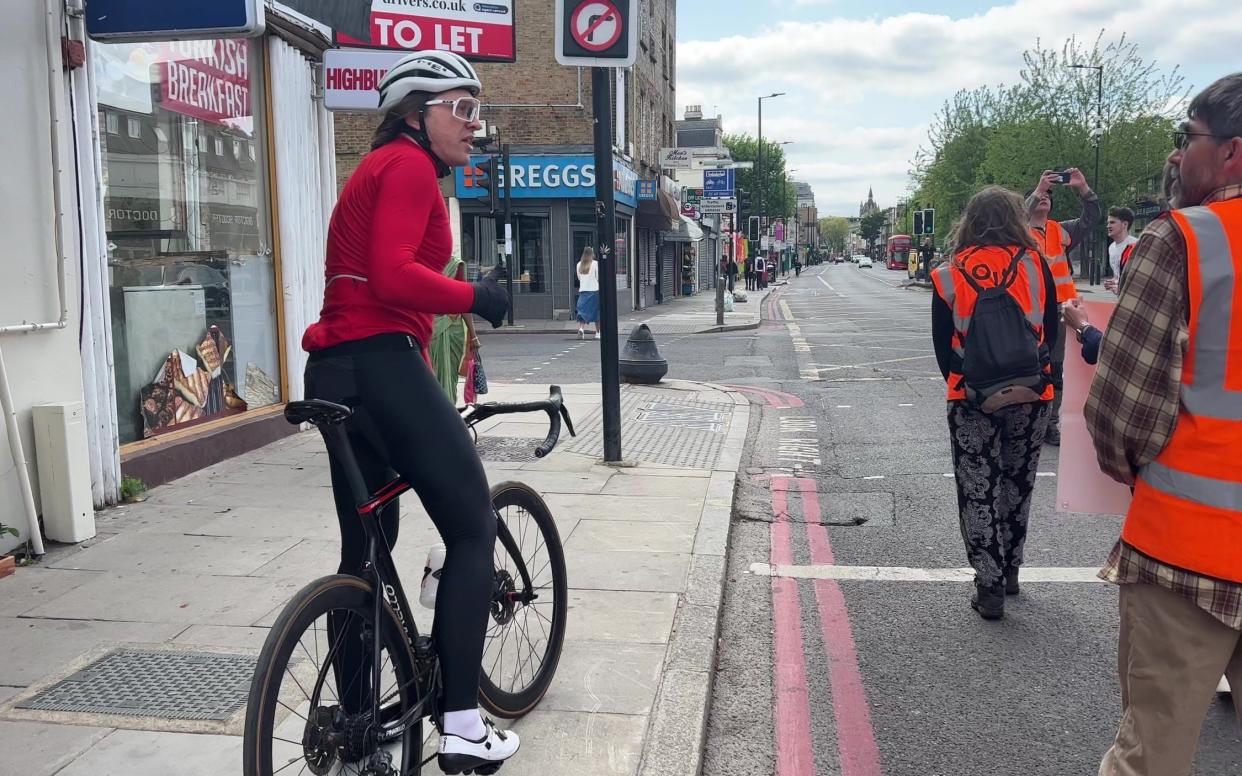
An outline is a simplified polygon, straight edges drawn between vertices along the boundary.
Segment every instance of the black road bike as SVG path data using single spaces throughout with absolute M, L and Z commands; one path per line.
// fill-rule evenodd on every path
M 319 429 L 329 450 L 343 464 L 368 541 L 367 559 L 357 576 L 339 574 L 322 577 L 300 590 L 285 607 L 267 637 L 253 674 L 244 729 L 244 776 L 305 775 L 418 776 L 431 757 L 423 759 L 423 719 L 439 727 L 442 679 L 431 634 L 420 634 L 375 513 L 411 488 L 400 478 L 369 494 L 342 424 L 353 414 L 349 407 L 321 400 L 290 402 L 284 414 L 292 424 L 309 423 Z M 491 496 L 498 523 L 490 617 L 480 682 L 480 705 L 498 717 L 516 720 L 531 711 L 545 695 L 558 665 L 566 627 L 567 583 L 564 553 L 553 515 L 538 493 L 519 482 L 505 482 L 492 487 Z M 477 404 L 460 409 L 468 428 L 500 414 L 546 412 L 551 431 L 534 452 L 540 458 L 551 452 L 559 438 L 562 419 L 571 435 L 575 433 L 558 386 L 552 386 L 548 401 Z M 463 773 L 492 774 L 500 767 L 498 763 Z M 358 666 L 351 676 L 345 676 L 340 663 Z M 340 660 L 346 650 L 353 650 L 352 660 Z

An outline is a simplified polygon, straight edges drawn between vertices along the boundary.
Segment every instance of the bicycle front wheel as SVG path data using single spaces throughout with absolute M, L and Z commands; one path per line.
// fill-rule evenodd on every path
M 380 628 L 374 627 L 372 586 L 366 581 L 346 574 L 321 578 L 296 593 L 272 628 L 258 660 L 251 685 L 244 730 L 244 776 L 310 773 L 316 776 L 361 775 L 380 749 L 402 776 L 415 776 L 420 772 L 422 720 L 415 720 L 406 732 L 398 730 L 397 721 L 416 704 L 420 690 L 411 652 L 395 613 L 385 604 Z M 381 637 L 380 724 L 373 723 L 372 650 L 377 630 Z M 413 743 L 403 770 L 404 741 Z
M 563 549 L 553 515 L 539 494 L 522 483 L 506 482 L 493 487 L 491 496 L 502 536 L 496 544 L 493 594 L 480 683 L 480 703 L 491 713 L 507 719 L 516 719 L 530 712 L 545 695 L 554 676 L 562 650 L 567 616 L 567 576 Z M 520 567 L 525 566 L 530 583 L 525 582 Z M 502 540 L 506 531 L 512 542 Z

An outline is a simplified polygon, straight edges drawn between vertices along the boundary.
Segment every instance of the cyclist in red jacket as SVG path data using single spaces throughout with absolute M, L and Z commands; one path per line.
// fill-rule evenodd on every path
M 496 271 L 473 285 L 442 274 L 452 252 L 451 222 L 437 182 L 455 166 L 467 164 L 479 123 L 481 83 L 472 65 L 453 52 L 421 51 L 403 58 L 384 77 L 378 90 L 383 117 L 369 152 L 344 187 L 330 222 L 326 254 L 326 291 L 320 318 L 304 333 L 303 346 L 311 354 L 306 372 L 306 395 L 355 407 L 346 428 L 367 485 L 374 492 L 397 472 L 414 488 L 447 547 L 438 589 L 434 633 L 443 679 L 444 694 L 440 766 L 448 774 L 503 762 L 518 751 L 519 738 L 480 716 L 477 699 L 492 583 L 496 525 L 484 469 L 466 428 L 429 367 L 427 351 L 434 315 L 474 313 L 499 327 L 509 305 Z M 369 647 L 345 625 L 332 629 L 339 656 L 335 666 L 342 709 L 347 714 L 369 714 L 370 690 L 367 681 L 341 681 L 345 677 L 369 676 Z M 359 574 L 366 552 L 365 539 L 340 461 L 329 461 L 342 539 L 340 573 Z M 394 501 L 378 519 L 390 547 L 397 538 L 399 507 Z

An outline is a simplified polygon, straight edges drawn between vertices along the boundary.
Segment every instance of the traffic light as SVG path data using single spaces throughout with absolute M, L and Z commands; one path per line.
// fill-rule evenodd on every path
M 485 190 L 489 210 L 493 215 L 498 211 L 499 207 L 498 179 L 497 172 L 498 165 L 496 157 L 490 155 L 487 159 L 474 166 L 473 175 L 473 186 Z
M 924 223 L 924 213 L 920 209 L 913 212 L 913 235 L 919 235 L 923 233 Z
M 753 242 L 757 242 L 760 237 L 760 218 L 757 216 L 750 216 L 748 220 L 747 238 Z
M 751 202 L 750 193 L 738 187 L 736 194 L 737 194 L 738 210 L 738 214 L 751 214 Z
M 923 223 L 924 229 L 922 233 L 928 235 L 932 235 L 935 233 L 934 226 L 934 209 L 929 208 L 923 211 Z

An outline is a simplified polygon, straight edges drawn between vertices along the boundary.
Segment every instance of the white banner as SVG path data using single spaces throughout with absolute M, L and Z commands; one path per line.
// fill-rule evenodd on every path
M 339 49 L 330 49 L 324 52 L 323 72 L 324 76 L 324 103 L 327 110 L 377 111 L 379 98 L 377 88 L 380 81 L 393 64 L 407 54 L 402 51 L 390 51 Z

